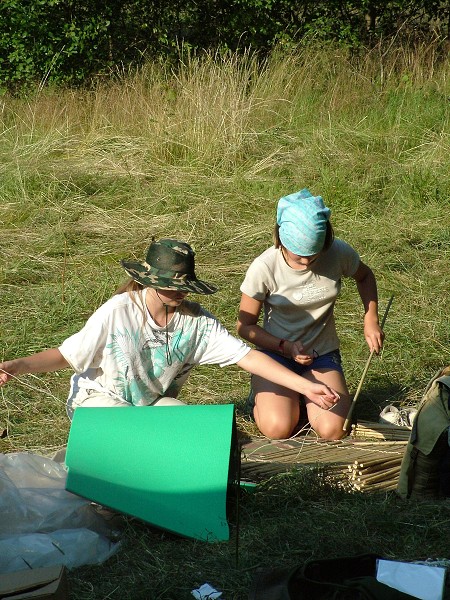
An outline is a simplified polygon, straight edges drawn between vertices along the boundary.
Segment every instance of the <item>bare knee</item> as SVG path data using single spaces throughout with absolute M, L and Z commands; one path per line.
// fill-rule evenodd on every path
M 261 433 L 266 437 L 273 440 L 277 440 L 286 439 L 291 436 L 292 430 L 285 428 L 275 426 L 269 427 L 259 428 Z
M 271 391 L 257 392 L 255 398 L 254 417 L 257 425 L 262 434 L 271 439 L 286 439 L 291 435 L 298 422 L 300 412 L 298 394 L 284 389 L 279 386 L 273 386 Z
M 342 423 L 329 423 L 325 422 L 320 424 L 320 426 L 314 428 L 315 431 L 320 438 L 325 440 L 332 441 L 340 440 L 348 434 L 343 428 L 344 422 L 342 419 Z
M 268 415 L 258 415 L 257 409 L 255 409 L 255 421 L 261 433 L 266 437 L 270 439 L 285 439 L 290 437 L 295 426 L 294 419 L 285 418 L 275 413 Z

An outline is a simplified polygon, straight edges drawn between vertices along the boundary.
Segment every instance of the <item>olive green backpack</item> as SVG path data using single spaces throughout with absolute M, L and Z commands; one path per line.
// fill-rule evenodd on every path
M 428 384 L 423 397 L 419 405 L 405 453 L 402 461 L 397 492 L 403 498 L 428 499 L 450 496 L 450 365 L 433 377 Z

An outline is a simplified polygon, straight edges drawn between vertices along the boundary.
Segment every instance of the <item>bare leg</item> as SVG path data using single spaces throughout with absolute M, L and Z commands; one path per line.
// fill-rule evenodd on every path
M 257 376 L 253 376 L 252 385 L 255 395 L 254 419 L 262 434 L 271 439 L 285 439 L 291 436 L 298 422 L 300 415 L 300 408 L 299 397 L 297 393 L 287 388 L 279 386 Z M 325 383 L 340 394 L 340 401 L 330 410 L 323 409 L 306 398 L 306 404 L 308 419 L 311 426 L 320 438 L 331 440 L 341 439 L 345 434 L 343 427 L 350 405 L 350 397 L 345 379 L 341 373 L 335 370 L 317 369 L 305 373 L 304 377 L 312 381 Z
M 319 436 L 324 439 L 333 440 L 341 439 L 345 434 L 343 427 L 351 402 L 349 393 L 344 376 L 339 372 L 334 370 L 319 369 L 306 372 L 303 376 L 311 381 L 324 383 L 333 389 L 340 395 L 340 399 L 336 405 L 330 410 L 324 410 L 309 400 L 305 398 L 309 423 Z
M 300 413 L 299 397 L 298 393 L 282 386 L 277 385 L 257 376 L 252 376 L 252 385 L 255 395 L 254 419 L 257 425 L 262 434 L 271 439 L 284 439 L 289 437 L 297 424 L 299 419 Z

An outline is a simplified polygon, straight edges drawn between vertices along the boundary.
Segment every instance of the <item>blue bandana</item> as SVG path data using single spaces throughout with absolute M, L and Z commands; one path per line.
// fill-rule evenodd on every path
M 325 205 L 321 196 L 312 196 L 307 188 L 297 192 L 281 198 L 278 203 L 277 210 L 277 223 L 279 227 L 279 234 L 282 245 L 291 252 L 300 256 L 309 256 L 319 253 L 322 249 L 325 241 L 327 225 L 331 212 Z

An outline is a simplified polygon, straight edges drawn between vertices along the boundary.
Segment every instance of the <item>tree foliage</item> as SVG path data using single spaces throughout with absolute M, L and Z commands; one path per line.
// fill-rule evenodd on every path
M 159 0 L 3 0 L 0 4 L 0 76 L 3 88 L 13 89 L 33 81 L 79 84 L 88 82 L 91 78 L 118 66 L 138 65 L 148 57 L 175 57 L 181 44 L 194 51 L 205 48 L 227 49 L 250 48 L 264 54 L 277 45 L 292 46 L 311 36 L 319 40 L 336 41 L 349 47 L 367 46 L 382 38 L 405 36 L 411 41 L 430 36 L 448 37 L 450 10 L 448 3 L 443 0 L 322 0 L 175 0 L 169 3 Z

